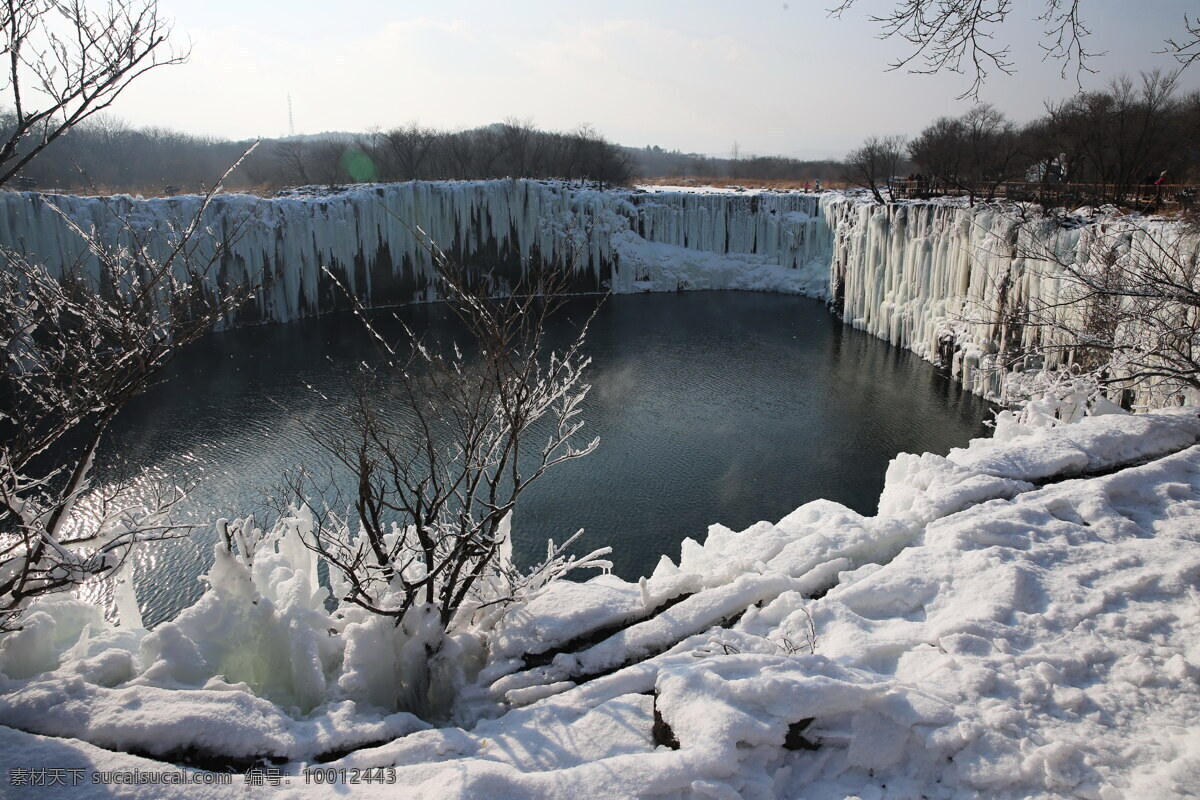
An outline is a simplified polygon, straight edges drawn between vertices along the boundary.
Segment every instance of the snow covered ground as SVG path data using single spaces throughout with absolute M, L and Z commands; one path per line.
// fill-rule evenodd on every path
M 0 796 L 45 798 L 97 796 L 100 781 L 132 780 L 103 788 L 106 797 L 166 798 L 380 796 L 455 798 L 661 797 L 950 798 L 1168 798 L 1200 791 L 1200 412 L 1190 408 L 1134 416 L 1112 413 L 1057 425 L 1049 414 L 1002 415 L 995 435 L 946 456 L 901 454 L 891 464 L 876 517 L 864 517 L 827 500 L 809 503 L 776 523 L 761 522 L 740 533 L 715 525 L 636 585 L 605 575 L 584 583 L 561 583 L 515 610 L 487 638 L 454 708 L 462 727 L 435 727 L 388 708 L 376 627 L 332 619 L 324 608 L 310 560 L 287 536 L 247 567 L 218 559 L 209 593 L 177 620 L 150 631 L 105 623 L 95 610 L 68 599 L 43 603 L 27 614 L 25 630 L 0 642 L 0 741 L 6 768 Z M 227 786 L 208 773 L 171 762 L 237 768 Z

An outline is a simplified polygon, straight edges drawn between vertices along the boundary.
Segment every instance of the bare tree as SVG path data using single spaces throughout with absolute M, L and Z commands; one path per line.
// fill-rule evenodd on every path
M 904 153 L 906 141 L 904 136 L 893 136 L 881 137 L 872 136 L 867 139 L 862 146 L 851 152 L 847 157 L 845 165 L 848 180 L 855 184 L 869 189 L 877 202 L 885 203 L 878 187 L 882 185 L 889 187 Z
M 512 177 L 530 177 L 534 172 L 533 166 L 537 156 L 537 131 L 531 118 L 523 119 L 508 117 L 497 128 L 499 144 L 503 154 L 504 170 Z
M 304 140 L 299 138 L 281 140 L 275 143 L 274 156 L 279 165 L 283 167 L 289 180 L 297 181 L 301 184 L 311 183 L 308 168 L 310 158 Z
M 566 169 L 553 174 L 568 178 L 581 177 L 592 179 L 601 183 L 622 184 L 628 181 L 633 172 L 632 164 L 628 156 L 618 147 L 612 144 L 591 125 L 585 123 L 575 130 L 561 137 L 567 140 L 568 165 Z
M 1032 175 L 1033 179 L 1046 185 L 1061 183 L 1066 177 L 1064 170 L 1067 159 L 1062 138 L 1059 132 L 1048 117 L 1040 117 L 1024 125 L 1018 133 L 1017 155 L 1027 167 L 1026 176 Z
M 291 490 L 316 510 L 313 547 L 331 567 L 331 581 L 342 600 L 394 621 L 407 637 L 424 645 L 423 671 L 443 646 L 445 633 L 484 614 L 495 614 L 524 593 L 577 566 L 605 566 L 597 559 L 607 548 L 574 562 L 552 543 L 546 561 L 530 574 L 520 574 L 510 562 L 509 519 L 521 495 L 551 468 L 589 454 L 599 442 L 575 443 L 583 425 L 578 413 L 590 388 L 582 376 L 589 360 L 582 352 L 587 323 L 561 352 L 550 352 L 546 323 L 563 307 L 566 274 L 557 270 L 532 273 L 527 281 L 507 291 L 486 278 L 472 284 L 461 270 L 435 249 L 442 297 L 466 330 L 467 346 L 428 342 L 406 327 L 406 342 L 396 348 L 384 341 L 356 303 L 355 308 L 379 346 L 384 367 L 360 370 L 353 402 L 343 409 L 349 432 L 331 437 L 327 431 L 310 430 L 311 435 L 349 475 L 354 488 L 351 519 L 336 513 L 343 500 L 334 486 L 304 472 L 292 477 Z M 428 681 L 412 676 L 419 687 Z
M 203 334 L 247 300 L 255 288 L 248 283 L 222 286 L 214 273 L 230 243 L 214 239 L 201 223 L 201 216 L 220 187 L 220 181 L 203 199 L 195 216 L 165 230 L 146 231 L 113 213 L 119 236 L 107 241 L 63 217 L 87 247 L 76 263 L 52 270 L 10 247 L 0 248 L 0 399 L 0 630 L 10 628 L 29 600 L 118 571 L 134 544 L 174 535 L 179 530 L 165 516 L 182 494 L 175 486 L 164 487 L 144 472 L 138 486 L 124 484 L 96 487 L 92 465 L 107 428 L 130 400 L 144 392 L 180 348 Z
M 1015 126 L 999 111 L 986 103 L 975 107 L 958 118 L 944 117 L 937 119 L 909 144 L 908 152 L 912 160 L 947 187 L 956 189 L 969 195 L 972 205 L 980 191 L 987 200 L 993 197 L 999 184 L 1014 177 L 1018 172 L 1022 141 Z
M 492 125 L 463 133 L 463 140 L 470 148 L 472 170 L 475 176 L 485 178 L 514 177 L 507 133 L 511 133 L 515 141 L 519 142 L 525 134 L 518 131 L 508 132 L 505 125 Z
M 399 168 L 399 176 L 408 180 L 414 180 L 422 176 L 422 165 L 429 154 L 435 142 L 436 136 L 434 131 L 412 122 L 406 125 L 387 132 L 385 136 L 388 147 Z
M 436 153 L 441 157 L 443 173 L 449 177 L 463 179 L 471 176 L 473 157 L 473 148 L 467 131 L 461 130 L 440 135 Z
M 82 0 L 8 0 L 0 5 L 0 26 L 3 30 L 0 51 L 6 62 L 1 88 L 12 97 L 12 122 L 0 144 L 0 186 L 6 183 L 53 141 L 95 113 L 108 108 L 130 83 L 153 68 L 185 61 L 189 53 L 171 51 L 167 42 L 171 24 L 160 14 L 156 0 L 110 0 L 98 11 L 90 10 Z
M 908 146 L 908 156 L 932 178 L 949 187 L 961 187 L 964 168 L 966 136 L 961 119 L 945 116 L 937 119 L 923 130 Z
M 890 69 L 905 69 L 916 73 L 931 74 L 944 71 L 970 74 L 972 80 L 968 88 L 959 98 L 977 97 L 992 71 L 1010 75 L 1015 69 L 1010 47 L 998 32 L 1014 9 L 1012 0 L 891 0 L 889 11 L 868 17 L 882 28 L 881 38 L 899 38 L 910 46 L 908 53 L 890 65 Z M 1029 4 L 1034 8 L 1033 19 L 1043 27 L 1040 46 L 1047 58 L 1060 61 L 1062 78 L 1073 77 L 1078 87 L 1082 89 L 1082 75 L 1096 72 L 1090 64 L 1105 53 L 1089 51 L 1085 42 L 1092 33 L 1083 15 L 1083 0 L 1042 0 Z M 1174 56 L 1182 70 L 1200 58 L 1200 19 L 1184 15 L 1181 35 L 1166 38 L 1163 49 L 1156 52 Z M 829 12 L 839 18 L 857 4 L 860 0 L 841 0 Z
M 318 140 L 312 148 L 310 163 L 314 172 L 314 176 L 318 182 L 330 186 L 341 183 L 345 178 L 349 177 L 344 165 L 344 159 L 350 144 L 342 136 L 335 134 L 326 134 Z
M 966 139 L 964 170 L 963 179 L 967 187 L 970 203 L 974 203 L 981 189 L 985 199 L 992 200 L 999 185 L 1015 176 L 1020 143 L 1016 127 L 1004 114 L 987 103 L 975 107 L 962 116 L 962 129 Z
M 1178 139 L 1175 122 L 1180 105 L 1175 96 L 1175 77 L 1155 71 L 1141 74 L 1140 87 L 1128 75 L 1113 79 L 1105 91 L 1084 93 L 1049 109 L 1051 122 L 1068 149 L 1093 180 L 1108 187 L 1106 199 L 1121 204 L 1150 175 L 1157 177 L 1162 170 L 1173 165 L 1166 162 L 1178 148 L 1171 145 Z

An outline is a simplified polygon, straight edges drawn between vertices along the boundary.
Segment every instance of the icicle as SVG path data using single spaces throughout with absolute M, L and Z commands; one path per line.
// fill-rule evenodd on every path
M 328 311 L 332 293 L 321 267 L 331 267 L 366 304 L 435 300 L 430 243 L 462 255 L 468 268 L 489 268 L 496 256 L 540 257 L 553 266 L 589 274 L 599 290 L 602 275 L 611 274 L 613 291 L 631 291 L 667 281 L 660 263 L 618 263 L 619 242 L 650 243 L 733 257 L 727 270 L 712 269 L 708 287 L 731 286 L 741 263 L 761 263 L 794 270 L 824 261 L 843 316 L 852 324 L 928 359 L 953 358 L 964 388 L 979 392 L 995 390 L 998 376 L 980 367 L 1001 330 L 996 311 L 1002 284 L 1006 303 L 1054 306 L 1066 287 L 1054 264 L 1013 257 L 1013 245 L 1048 244 L 1059 259 L 1069 260 L 1087 253 L 1089 228 L 1036 230 L 999 210 L 931 202 L 882 207 L 840 194 L 761 193 L 609 192 L 551 182 L 503 181 L 417 182 L 356 189 L 339 194 L 265 199 L 239 195 L 219 196 L 207 210 L 204 224 L 219 234 L 238 229 L 221 264 L 225 280 L 267 280 L 257 299 L 259 317 L 281 322 Z M 34 194 L 4 193 L 0 195 L 0 242 L 18 243 L 49 266 L 81 262 L 94 279 L 100 266 L 60 215 Z M 120 213 L 133 214 L 143 229 L 163 230 L 187 219 L 200 205 L 197 197 L 139 200 L 120 196 L 106 201 Z M 82 230 L 96 229 L 104 241 L 129 244 L 128 236 L 102 199 L 54 197 L 52 201 Z M 954 327 L 951 345 L 975 348 L 971 359 L 944 353 L 948 325 Z M 155 239 L 150 252 L 165 255 L 167 242 Z
M 136 629 L 144 627 L 133 581 L 133 568 L 131 562 L 122 571 L 122 576 L 114 581 L 114 599 L 120 626 L 127 629 Z

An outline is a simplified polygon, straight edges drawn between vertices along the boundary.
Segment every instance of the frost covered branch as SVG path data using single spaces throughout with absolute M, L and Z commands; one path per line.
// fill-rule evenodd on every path
M 881 204 L 885 202 L 880 192 L 880 185 L 891 188 L 891 183 L 904 156 L 906 145 L 906 138 L 899 135 L 883 137 L 872 136 L 865 140 L 862 146 L 850 152 L 844 163 L 844 168 L 851 183 L 869 189 L 877 202 Z
M 995 30 L 1005 22 L 1012 10 L 1012 0 L 898 0 L 890 11 L 869 18 L 881 27 L 880 39 L 899 38 L 911 47 L 909 52 L 888 66 L 891 70 L 905 69 L 913 73 L 932 74 L 944 71 L 969 74 L 973 81 L 958 99 L 977 98 L 992 70 L 1009 75 L 1015 71 L 1010 46 L 997 39 Z M 1084 72 L 1093 72 L 1088 62 L 1104 53 L 1089 52 L 1083 44 L 1090 32 L 1080 14 L 1080 0 L 1044 0 L 1044 10 L 1034 18 L 1043 26 L 1043 39 L 1039 43 L 1046 57 L 1061 61 L 1063 78 L 1073 73 L 1078 84 Z M 856 5 L 859 0 L 842 0 L 829 14 L 839 17 Z
M 406 325 L 402 343 L 390 344 L 367 317 L 365 310 L 347 291 L 352 306 L 376 344 L 382 366 L 360 365 L 352 384 L 352 399 L 341 411 L 348 424 L 345 434 L 310 428 L 309 432 L 353 486 L 344 497 L 336 480 L 318 480 L 303 470 L 290 477 L 290 490 L 314 511 L 314 534 L 306 542 L 328 563 L 336 599 L 393 621 L 408 640 L 424 643 L 426 668 L 451 631 L 484 630 L 502 616 L 506 607 L 537 594 L 546 584 L 579 567 L 607 568 L 604 548 L 578 560 L 567 557 L 563 547 L 550 546 L 546 561 L 524 575 L 513 566 L 510 520 L 520 495 L 554 466 L 591 454 L 599 440 L 581 441 L 581 407 L 590 389 L 582 374 L 591 360 L 581 352 L 590 316 L 561 350 L 552 348 L 547 327 L 564 306 L 567 271 L 532 271 L 515 286 L 501 286 L 494 276 L 470 276 L 431 244 L 441 295 L 465 331 L 465 344 L 428 341 Z
M 171 25 L 159 12 L 157 0 L 110 0 L 94 10 L 81 0 L 9 0 L 0 6 L 0 55 L 5 56 L 0 88 L 12 98 L 0 143 L 0 185 L 5 184 L 58 137 L 95 114 L 109 107 L 131 82 L 154 68 L 186 62 L 189 51 L 174 52 L 168 43 Z
M 181 528 L 168 522 L 168 513 L 183 495 L 178 487 L 163 488 L 163 477 L 145 471 L 135 480 L 98 488 L 92 466 L 108 427 L 129 401 L 146 390 L 179 349 L 205 333 L 244 303 L 257 288 L 249 281 L 222 286 L 214 274 L 230 243 L 204 229 L 200 220 L 221 185 L 219 181 L 200 203 L 193 216 L 163 230 L 146 231 L 111 207 L 116 232 L 110 240 L 67 220 L 85 246 L 75 263 L 52 268 L 13 248 L 0 248 L 0 346 L 4 365 L 0 370 L 0 557 L 0 628 L 9 627 L 31 598 L 74 587 L 94 577 L 114 575 L 137 543 L 175 536 Z

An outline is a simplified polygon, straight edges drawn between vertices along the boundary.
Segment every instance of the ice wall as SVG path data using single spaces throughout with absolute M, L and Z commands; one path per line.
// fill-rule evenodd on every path
M 260 320 L 286 321 L 336 308 L 339 294 L 321 268 L 333 270 L 368 306 L 433 299 L 433 246 L 439 247 L 470 268 L 489 271 L 500 283 L 515 281 L 531 263 L 551 264 L 573 272 L 579 290 L 632 291 L 681 288 L 678 271 L 712 271 L 712 258 L 688 265 L 687 253 L 749 258 L 751 265 L 793 269 L 828 253 L 828 231 L 818 218 L 817 197 L 796 194 L 714 195 L 598 190 L 572 184 L 505 180 L 481 182 L 416 182 L 358 188 L 336 194 L 267 198 L 238 195 L 218 196 L 203 216 L 203 223 L 225 247 L 212 273 L 224 281 L 248 277 L 264 285 L 252 314 Z M 121 241 L 162 254 L 170 246 L 165 232 L 183 227 L 201 205 L 198 197 L 140 200 L 122 196 L 106 199 L 0 193 L 0 242 L 29 251 L 49 265 L 71 264 L 81 257 L 93 273 L 98 268 L 79 236 L 72 232 L 64 217 L 110 241 Z M 664 247 L 658 258 L 643 258 L 642 244 Z M 673 265 L 669 275 L 655 265 L 665 253 Z M 701 280 L 688 285 L 727 288 L 733 284 Z M 197 261 L 213 256 L 211 249 L 200 249 Z
M 571 271 L 575 290 L 627 292 L 693 289 L 745 289 L 802 293 L 826 299 L 853 325 L 945 367 L 971 392 L 1003 397 L 1013 371 L 1035 370 L 1042 362 L 1022 354 L 1058 335 L 1053 326 L 1027 324 L 1031 307 L 1054 315 L 1057 326 L 1079 330 L 1088 309 L 1064 303 L 1069 285 L 1056 262 L 1084 263 L 1095 238 L 1114 226 L 1125 226 L 1133 238 L 1146 235 L 1147 227 L 1126 219 L 1062 220 L 1018 217 L 1013 211 L 943 202 L 882 205 L 844 194 L 603 190 L 569 183 L 505 180 L 470 182 L 423 182 L 361 187 L 342 192 L 267 198 L 238 195 L 219 196 L 202 217 L 212 237 L 201 237 L 197 260 L 216 257 L 214 273 L 221 281 L 255 280 L 264 287 L 242 321 L 289 321 L 346 305 L 323 268 L 331 270 L 368 306 L 435 299 L 433 245 L 503 288 L 517 281 L 532 263 Z M 165 253 L 171 235 L 194 216 L 202 201 L 195 197 L 144 200 L 0 193 L 0 243 L 27 250 L 51 266 L 81 262 L 95 272 L 96 262 L 67 220 L 106 239 Z M 1052 358 L 1071 359 L 1065 350 Z
M 1162 327 L 1145 325 L 1145 314 L 1133 313 L 1137 298 L 1101 297 L 1070 277 L 1065 265 L 1102 283 L 1108 264 L 1117 264 L 1128 280 L 1145 271 L 1177 270 L 1179 282 L 1190 280 L 1200 243 L 1186 228 L 1167 222 L 1081 209 L 1071 214 L 1043 215 L 1027 210 L 937 202 L 880 205 L 838 194 L 826 194 L 818 211 L 833 233 L 828 276 L 830 301 L 849 323 L 947 368 L 968 390 L 1003 400 L 1028 393 L 1027 377 L 1041 367 L 1080 362 L 1088 369 L 1100 368 L 1103 348 L 1088 353 L 1075 346 L 1094 332 L 1097 340 L 1119 343 L 1106 370 L 1117 379 L 1154 361 L 1143 353 L 1161 344 Z M 1138 406 L 1156 406 L 1184 399 L 1196 403 L 1194 392 L 1169 379 L 1140 384 L 1136 394 L 1124 398 Z M 1196 313 L 1181 306 L 1176 310 L 1185 317 Z
M 1047 251 L 1065 259 L 1073 259 L 1080 246 L 1081 228 L 1060 228 L 1052 223 L 1024 221 L 995 208 L 929 203 L 882 206 L 829 195 L 820 206 L 834 233 L 830 264 L 830 297 L 849 323 L 950 369 L 965 387 L 983 395 L 1003 392 L 1003 372 L 990 367 L 1026 349 L 1047 330 L 1017 324 L 1035 303 L 1039 308 L 1056 304 L 1064 286 L 1061 269 L 1050 260 L 1029 258 L 1030 254 Z M 1020 363 L 1019 368 L 1032 368 L 1039 364 Z

